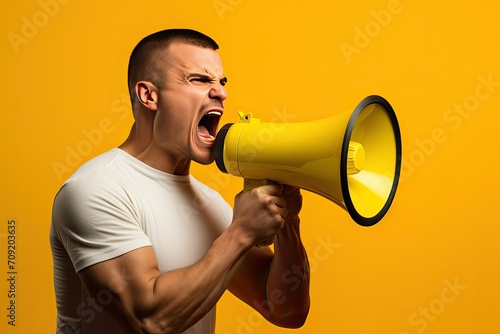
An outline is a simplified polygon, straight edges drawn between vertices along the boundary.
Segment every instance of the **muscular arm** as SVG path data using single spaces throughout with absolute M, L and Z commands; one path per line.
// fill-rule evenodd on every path
M 309 266 L 306 253 L 301 241 L 299 230 L 300 219 L 298 215 L 301 208 L 302 198 L 299 190 L 286 187 L 282 195 L 286 198 L 288 212 L 283 229 L 275 236 L 274 253 L 268 248 L 253 248 L 248 254 L 243 265 L 236 275 L 229 288 L 232 293 L 262 314 L 267 320 L 276 325 L 291 328 L 296 328 L 303 325 L 308 314 L 310 304 L 309 293 Z
M 306 253 L 300 239 L 299 228 L 300 220 L 297 216 L 285 221 L 285 226 L 276 237 L 274 250 L 275 254 L 266 287 L 269 310 L 274 308 L 274 312 L 278 318 L 287 320 L 285 327 L 299 327 L 304 323 L 308 314 L 310 304 L 309 293 L 309 265 Z
M 188 267 L 164 273 L 160 273 L 155 255 L 151 247 L 140 248 L 113 259 L 93 265 L 80 271 L 79 275 L 90 295 L 96 297 L 101 289 L 107 289 L 112 295 L 112 301 L 105 309 L 123 328 L 126 332 L 141 333 L 179 333 L 189 328 L 202 318 L 214 306 L 226 289 L 254 245 L 275 235 L 281 225 L 285 210 L 275 205 L 276 197 L 267 193 L 277 192 L 274 187 L 269 186 L 245 195 L 245 205 L 240 205 L 234 214 L 232 224 L 214 242 L 204 257 L 196 263 Z
M 161 274 L 158 269 L 158 265 L 152 247 L 145 247 L 133 251 L 111 260 L 94 265 L 81 271 L 80 276 L 90 294 L 96 296 L 101 289 L 106 288 L 111 292 L 113 299 L 107 310 L 127 332 L 152 333 L 178 333 L 190 327 L 202 318 L 215 304 L 223 293 L 242 260 L 247 249 L 240 240 L 237 233 L 230 228 L 216 240 L 203 259 L 189 267 Z

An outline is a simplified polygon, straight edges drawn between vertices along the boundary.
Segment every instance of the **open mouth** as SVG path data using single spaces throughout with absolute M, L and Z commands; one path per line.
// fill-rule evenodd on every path
M 201 119 L 198 125 L 198 134 L 202 141 L 208 144 L 212 144 L 214 142 L 220 118 L 222 116 L 222 112 L 215 110 L 211 110 L 204 115 Z

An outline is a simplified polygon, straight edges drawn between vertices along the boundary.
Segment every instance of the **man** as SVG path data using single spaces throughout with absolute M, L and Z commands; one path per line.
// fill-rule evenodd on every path
M 212 146 L 227 95 L 224 86 L 226 82 L 216 42 L 195 30 L 173 29 L 158 32 L 143 39 L 135 48 L 130 58 L 128 75 L 130 95 L 135 122 L 128 138 L 122 145 L 84 164 L 62 187 L 55 199 L 50 237 L 54 263 L 54 277 L 58 314 L 57 323 L 58 333 L 215 333 L 215 305 L 226 289 L 259 312 L 269 321 L 279 326 L 294 328 L 302 326 L 309 311 L 309 270 L 306 253 L 300 240 L 298 215 L 303 200 L 298 189 L 279 185 L 267 185 L 236 195 L 234 210 L 216 192 L 202 184 L 189 174 L 191 161 L 209 165 L 214 160 Z M 274 253 L 267 247 L 254 246 L 273 237 L 275 241 Z

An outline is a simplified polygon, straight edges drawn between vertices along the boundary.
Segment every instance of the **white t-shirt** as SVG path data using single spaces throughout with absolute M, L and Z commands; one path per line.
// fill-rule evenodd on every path
M 97 263 L 114 258 L 141 247 L 152 246 L 162 273 L 192 265 L 203 257 L 213 242 L 231 223 L 232 209 L 218 193 L 204 185 L 190 175 L 181 176 L 165 173 L 148 166 L 120 149 L 115 148 L 91 160 L 78 169 L 62 187 L 55 199 L 50 234 L 54 265 L 54 280 L 58 313 L 57 322 L 58 333 L 107 334 L 122 333 L 115 323 L 104 314 L 101 307 L 111 302 L 111 294 L 107 289 L 99 290 L 95 304 L 88 296 L 77 274 L 80 270 Z M 215 306 L 204 318 L 184 333 L 188 334 L 206 334 L 215 332 Z

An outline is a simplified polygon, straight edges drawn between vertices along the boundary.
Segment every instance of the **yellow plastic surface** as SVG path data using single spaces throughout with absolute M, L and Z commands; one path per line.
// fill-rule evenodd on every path
M 347 210 L 344 197 L 349 195 L 357 214 L 365 218 L 374 217 L 382 210 L 388 199 L 394 182 L 396 158 L 396 145 L 390 117 L 381 105 L 373 103 L 364 108 L 356 119 L 349 141 L 349 151 L 342 157 L 342 146 L 351 112 L 345 113 L 336 116 L 316 121 L 282 124 L 261 122 L 252 115 L 239 112 L 240 122 L 232 125 L 227 132 L 224 143 L 224 164 L 229 174 L 242 177 L 248 180 L 257 180 L 268 179 L 277 182 L 296 186 L 318 194 L 334 202 Z M 341 186 L 341 172 L 348 175 L 348 194 L 343 193 Z M 341 159 L 346 159 L 346 171 L 341 171 Z

